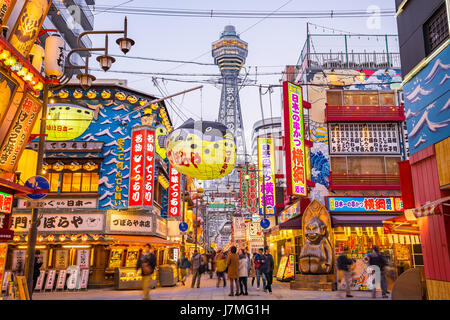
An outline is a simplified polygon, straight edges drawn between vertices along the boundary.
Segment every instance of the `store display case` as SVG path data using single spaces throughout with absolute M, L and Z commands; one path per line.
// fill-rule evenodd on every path
M 114 288 L 117 290 L 127 290 L 142 289 L 142 275 L 140 269 L 136 270 L 136 268 L 132 267 L 123 267 L 119 268 L 115 268 L 114 283 Z M 157 276 L 158 272 L 156 269 L 152 276 L 150 284 L 150 288 L 156 288 L 157 282 Z

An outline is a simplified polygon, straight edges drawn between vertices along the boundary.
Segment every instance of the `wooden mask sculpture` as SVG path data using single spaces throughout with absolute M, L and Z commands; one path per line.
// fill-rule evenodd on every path
M 307 208 L 304 213 L 302 219 L 302 226 L 304 239 L 299 261 L 300 270 L 304 274 L 327 274 L 331 273 L 333 264 L 333 248 L 330 240 L 331 224 L 331 220 L 328 212 L 322 204 L 315 199 Z

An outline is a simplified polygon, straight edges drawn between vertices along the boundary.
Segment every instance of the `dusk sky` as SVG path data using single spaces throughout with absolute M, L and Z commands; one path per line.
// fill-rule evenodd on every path
M 296 64 L 306 39 L 306 23 L 310 22 L 318 25 L 354 33 L 381 34 L 397 34 L 395 17 L 381 17 L 379 29 L 367 28 L 367 18 L 325 18 L 293 19 L 255 18 L 251 19 L 235 18 L 198 18 L 140 15 L 128 14 L 129 36 L 137 42 L 127 55 L 132 56 L 213 63 L 211 52 L 211 43 L 219 38 L 224 26 L 230 24 L 235 26 L 242 39 L 249 44 L 249 51 L 245 66 L 251 75 L 249 79 L 255 79 L 255 65 L 259 74 L 256 80 L 258 84 L 280 84 L 281 72 L 286 65 Z M 315 1 L 293 0 L 272 1 L 266 0 L 230 0 L 226 1 L 196 0 L 153 1 L 139 0 L 130 1 L 118 0 L 110 1 L 100 0 L 95 3 L 100 6 L 110 6 L 158 8 L 215 10 L 257 10 L 271 12 L 283 7 L 278 11 L 345 10 L 365 10 L 370 6 L 376 5 L 383 9 L 395 9 L 394 1 L 337 1 L 327 0 Z M 119 58 L 108 72 L 93 72 L 97 78 L 112 78 L 127 79 L 129 87 L 160 97 L 162 95 L 152 83 L 152 75 L 141 75 L 117 73 L 111 71 L 167 72 L 171 73 L 220 74 L 217 66 L 171 63 Z M 220 98 L 220 87 L 205 83 L 203 89 L 174 98 L 174 103 L 181 108 L 184 114 L 168 105 L 169 112 L 174 125 L 179 126 L 188 116 L 196 119 L 217 120 Z M 248 148 L 250 145 L 251 131 L 254 123 L 261 119 L 258 86 L 249 86 L 241 89 L 240 94 L 244 125 Z M 123 27 L 123 14 L 95 11 L 95 30 L 116 30 Z M 168 81 L 157 80 L 168 95 L 197 86 L 199 83 L 191 83 Z M 281 113 L 280 88 L 275 88 L 272 95 L 273 115 L 278 117 Z M 194 81 L 198 79 L 217 79 L 212 76 L 168 76 L 155 75 L 160 78 L 183 79 Z M 264 113 L 266 117 L 270 116 L 269 95 L 263 96 Z M 100 36 L 92 37 L 94 46 L 101 46 L 104 42 L 104 38 Z M 114 54 L 121 54 L 114 41 L 110 41 L 110 51 Z M 323 33 L 323 29 L 311 27 L 311 33 Z M 259 73 L 280 73 L 269 75 L 263 75 Z M 92 62 L 91 68 L 99 68 Z M 326 34 L 333 32 L 325 30 Z

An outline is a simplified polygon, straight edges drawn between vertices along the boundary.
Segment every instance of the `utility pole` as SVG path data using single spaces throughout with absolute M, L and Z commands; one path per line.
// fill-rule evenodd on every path
M 182 222 L 185 222 L 185 202 L 187 183 L 187 177 L 183 175 L 182 174 L 183 190 L 183 199 L 182 206 L 183 204 L 182 213 Z M 182 252 L 185 252 L 185 235 L 183 231 L 182 238 Z
M 32 299 L 33 287 L 34 259 L 37 234 L 37 224 L 39 212 L 39 208 L 32 208 L 31 224 L 28 236 L 26 259 L 24 269 L 24 274 L 26 278 L 27 284 L 30 300 Z M 49 88 L 49 84 L 45 83 L 43 89 L 43 100 L 41 116 L 40 131 L 38 150 L 37 162 L 36 175 L 41 175 L 44 153 L 46 123 Z

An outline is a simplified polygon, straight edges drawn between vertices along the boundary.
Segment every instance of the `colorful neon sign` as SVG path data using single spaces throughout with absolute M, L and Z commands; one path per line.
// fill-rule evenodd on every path
M 328 207 L 330 211 L 339 212 L 394 212 L 403 211 L 403 203 L 401 197 L 328 197 Z
M 13 196 L 9 194 L 1 192 L 0 193 L 0 212 L 3 213 L 11 213 L 13 200 Z
M 275 162 L 274 155 L 274 143 L 273 138 L 258 137 L 258 153 L 259 175 L 259 192 L 260 214 L 264 214 L 264 204 L 267 215 L 274 215 L 276 212 L 276 203 L 275 180 L 275 173 L 274 166 Z
M 153 192 L 154 186 L 155 164 L 155 132 L 150 129 L 145 129 L 146 141 L 146 147 L 144 167 L 145 168 L 144 177 L 144 205 L 149 206 L 153 206 Z
M 169 197 L 169 213 L 168 213 L 170 217 L 179 217 L 180 215 L 180 187 L 181 175 L 175 168 L 171 168 L 170 170 L 170 174 Z
M 145 151 L 144 147 L 145 143 L 145 130 L 143 129 L 132 131 L 130 170 L 129 200 L 129 207 L 142 206 L 143 204 L 143 191 L 145 158 Z
M 306 176 L 305 145 L 303 110 L 302 88 L 286 81 L 283 85 L 284 113 L 286 156 L 287 189 L 288 195 L 307 196 Z

